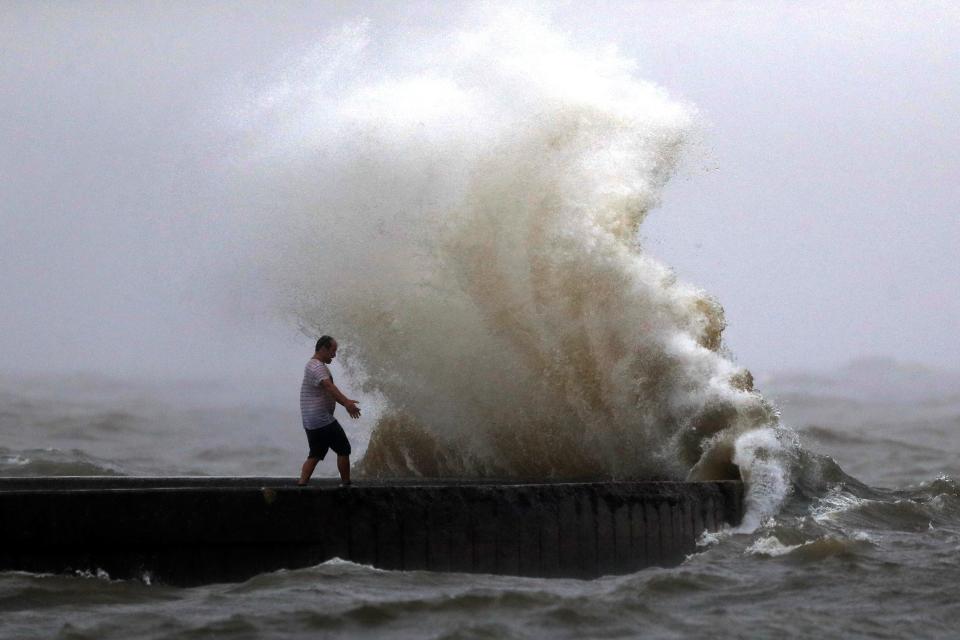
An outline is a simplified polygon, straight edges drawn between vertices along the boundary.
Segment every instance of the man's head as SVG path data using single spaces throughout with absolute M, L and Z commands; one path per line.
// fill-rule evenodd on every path
M 331 336 L 325 335 L 317 339 L 315 350 L 315 357 L 322 362 L 329 364 L 336 355 L 337 349 L 337 343 Z

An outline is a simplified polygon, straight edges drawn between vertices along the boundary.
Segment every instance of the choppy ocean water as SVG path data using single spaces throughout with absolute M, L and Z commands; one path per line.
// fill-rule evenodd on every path
M 210 638 L 390 637 L 405 638 L 856 637 L 897 638 L 956 637 L 960 619 L 956 586 L 960 581 L 960 488 L 954 478 L 960 469 L 960 381 L 957 376 L 873 360 L 825 375 L 782 375 L 759 381 L 758 386 L 781 407 L 783 422 L 797 430 L 804 448 L 836 460 L 839 469 L 814 489 L 798 485 L 780 513 L 751 534 L 725 532 L 705 537 L 699 550 L 678 567 L 584 581 L 385 571 L 337 560 L 306 569 L 263 574 L 243 583 L 176 588 L 142 579 L 121 581 L 104 574 L 44 575 L 0 572 L 0 636 L 7 638 Z M 5 476 L 111 474 L 293 475 L 304 455 L 295 395 L 253 394 L 211 383 L 138 383 L 80 376 L 52 378 L 7 375 L 0 380 L 0 474 Z M 360 450 L 365 440 L 362 425 L 354 435 Z

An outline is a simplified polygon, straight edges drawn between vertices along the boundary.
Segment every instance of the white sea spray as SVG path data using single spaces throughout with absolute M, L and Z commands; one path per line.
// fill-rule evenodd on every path
M 721 342 L 725 322 L 720 304 L 701 289 L 681 281 L 638 243 L 638 231 L 699 131 L 697 111 L 636 76 L 634 63 L 613 50 L 579 51 L 535 15 L 510 11 L 471 31 L 442 32 L 392 54 L 389 70 L 379 63 L 366 22 L 338 29 L 240 113 L 250 144 L 242 172 L 256 210 L 254 227 L 263 230 L 257 264 L 265 265 L 282 304 L 308 333 L 336 335 L 349 368 L 387 407 L 372 434 L 362 468 L 370 475 L 475 475 L 554 478 L 731 478 L 747 465 L 749 523 L 770 515 L 785 497 L 788 471 L 762 452 L 775 450 L 777 413 L 753 388 L 751 373 L 734 363 Z

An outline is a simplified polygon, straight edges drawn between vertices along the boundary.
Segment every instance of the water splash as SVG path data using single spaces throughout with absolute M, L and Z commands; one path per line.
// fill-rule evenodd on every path
M 386 400 L 387 410 L 374 430 L 362 465 L 367 474 L 486 475 L 562 478 L 735 478 L 741 468 L 753 488 L 747 503 L 764 515 L 784 499 L 789 482 L 782 456 L 770 455 L 780 438 L 775 410 L 753 389 L 752 375 L 729 359 L 721 341 L 725 323 L 721 306 L 703 291 L 680 280 L 638 244 L 638 230 L 698 132 L 696 111 L 636 76 L 633 63 L 611 50 L 579 51 L 535 16 L 515 12 L 474 30 L 439 34 L 384 55 L 370 48 L 369 24 L 352 25 L 337 32 L 245 112 L 255 143 L 246 175 L 270 227 L 260 262 L 267 265 L 284 304 L 308 333 L 332 333 L 340 339 L 349 369 Z

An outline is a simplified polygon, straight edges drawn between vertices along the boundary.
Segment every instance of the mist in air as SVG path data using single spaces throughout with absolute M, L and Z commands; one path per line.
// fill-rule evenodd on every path
M 292 4 L 269 14 L 255 4 L 164 6 L 75 3 L 10 5 L 1 11 L 5 54 L 0 62 L 2 166 L 0 282 L 4 302 L 0 325 L 4 369 L 204 377 L 255 372 L 297 386 L 295 366 L 310 343 L 278 309 L 252 246 L 275 231 L 267 221 L 238 214 L 255 207 L 284 216 L 284 202 L 260 202 L 237 188 L 237 168 L 261 134 L 309 143 L 337 119 L 324 111 L 349 89 L 416 75 L 435 62 L 452 66 L 426 45 L 489 27 L 498 8 L 450 5 L 391 8 L 375 3 Z M 958 234 L 956 180 L 958 55 L 950 43 L 952 13 L 937 3 L 861 11 L 827 5 L 771 6 L 764 21 L 748 8 L 689 7 L 608 3 L 585 12 L 572 4 L 529 10 L 576 51 L 600 58 L 608 54 L 633 64 L 629 77 L 663 88 L 674 102 L 697 109 L 704 143 L 687 155 L 687 165 L 667 186 L 639 233 L 644 251 L 723 304 L 728 324 L 724 336 L 734 355 L 758 376 L 786 369 L 831 368 L 867 354 L 944 367 L 956 362 L 957 266 L 951 256 Z M 257 128 L 250 118 L 284 83 L 315 116 Z M 361 52 L 331 48 L 330 42 L 366 23 L 367 39 Z M 315 93 L 297 83 L 322 72 L 327 76 Z M 340 216 L 341 227 L 365 214 L 351 211 Z M 270 168 L 285 171 L 282 154 Z
M 0 476 L 296 476 L 307 449 L 297 404 L 303 367 L 319 334 L 334 334 L 341 346 L 330 370 L 348 396 L 360 399 L 363 417 L 345 423 L 359 487 L 371 479 L 429 476 L 539 480 L 744 480 L 746 514 L 740 526 L 704 535 L 682 565 L 587 581 L 386 571 L 342 561 L 258 575 L 248 582 L 183 589 L 94 575 L 0 574 L 0 592 L 8 594 L 4 623 L 24 635 L 239 634 L 493 635 L 498 637 L 689 636 L 727 629 L 734 635 L 954 637 L 957 539 L 960 391 L 957 335 L 960 143 L 960 15 L 949 2 L 915 3 L 519 3 L 6 3 L 0 19 Z M 331 455 L 315 475 L 338 475 Z
M 3 325 L 7 372 L 96 372 L 114 377 L 224 380 L 237 394 L 280 402 L 295 385 L 312 336 L 329 332 L 341 337 L 347 384 L 369 392 L 373 430 L 369 472 L 632 477 L 730 476 L 737 437 L 752 431 L 750 450 L 781 447 L 776 410 L 753 387 L 753 374 L 834 365 L 860 355 L 883 354 L 942 366 L 951 356 L 950 320 L 928 325 L 957 303 L 946 291 L 957 267 L 935 248 L 956 237 L 956 220 L 942 204 L 956 124 L 936 115 L 956 105 L 945 48 L 898 45 L 894 32 L 928 29 L 923 9 L 904 22 L 893 11 L 864 17 L 840 11 L 825 35 L 817 27 L 828 7 L 783 11 L 795 29 L 770 32 L 747 11 L 710 22 L 671 8 L 610 5 L 584 16 L 571 6 L 387 9 L 343 4 L 264 16 L 252 4 L 198 9 L 85 5 L 7 9 L 11 51 L 1 70 L 13 93 L 3 100 L 6 180 L 3 289 L 7 302 Z M 813 42 L 804 60 L 786 54 L 790 44 Z M 731 41 L 750 36 L 751 56 Z M 823 136 L 825 121 L 837 128 L 837 136 Z M 907 93 L 928 98 L 905 105 Z

